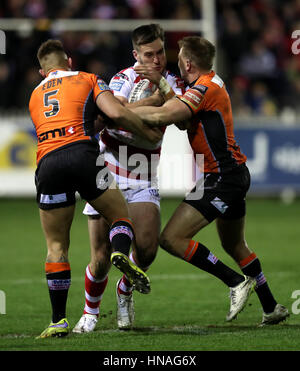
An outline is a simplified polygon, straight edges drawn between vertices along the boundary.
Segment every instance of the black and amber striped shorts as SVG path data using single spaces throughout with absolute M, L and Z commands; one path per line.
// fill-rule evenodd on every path
M 246 215 L 246 205 L 245 198 L 250 186 L 251 179 L 249 171 L 246 165 L 243 164 L 229 172 L 224 174 L 216 173 L 205 173 L 203 178 L 199 180 L 197 184 L 191 192 L 185 197 L 184 202 L 187 203 L 196 209 L 210 222 L 211 222 L 217 218 L 228 219 L 238 219 Z

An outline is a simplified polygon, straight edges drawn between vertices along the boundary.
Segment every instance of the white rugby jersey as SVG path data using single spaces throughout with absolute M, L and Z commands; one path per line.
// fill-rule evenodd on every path
M 162 140 L 154 144 L 124 129 L 110 129 L 106 128 L 101 132 L 100 145 L 100 150 L 105 153 L 105 160 L 107 165 L 115 177 L 117 182 L 121 188 L 136 186 L 150 186 L 150 182 L 154 183 L 157 182 L 157 172 L 158 162 L 162 144 Z M 130 94 L 135 84 L 139 82 L 141 78 L 134 70 L 135 65 L 120 71 L 111 79 L 109 86 L 113 91 L 115 96 L 121 96 L 128 100 Z M 185 88 L 184 81 L 176 75 L 165 70 L 164 76 L 176 95 L 182 96 L 185 92 Z M 161 127 L 163 133 L 167 127 Z M 126 146 L 120 151 L 119 146 Z

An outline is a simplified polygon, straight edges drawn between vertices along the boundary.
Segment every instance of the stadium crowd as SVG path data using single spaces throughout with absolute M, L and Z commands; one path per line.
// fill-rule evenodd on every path
M 40 80 L 37 68 L 38 63 L 34 55 L 38 45 L 48 38 L 57 38 L 61 39 L 67 51 L 73 55 L 74 68 L 96 73 L 108 81 L 121 67 L 132 64 L 133 60 L 127 51 L 132 49 L 129 32 L 59 32 L 50 28 L 51 20 L 68 18 L 114 19 L 161 19 L 201 19 L 200 0 L 76 0 L 55 2 L 48 0 L 5 0 L 0 3 L 0 30 L 2 18 L 30 18 L 36 20 L 36 26 L 32 32 L 6 31 L 7 44 L 6 55 L 0 55 L 0 110 L 26 109 L 31 91 Z M 300 114 L 299 102 L 300 96 L 300 55 L 292 55 L 292 32 L 300 28 L 300 0 L 217 0 L 218 64 L 218 71 L 226 83 L 232 99 L 233 108 L 236 114 L 242 116 L 253 115 L 269 117 L 276 116 L 287 110 Z M 187 34 L 182 32 L 167 32 L 168 61 L 172 70 L 176 69 L 177 40 Z

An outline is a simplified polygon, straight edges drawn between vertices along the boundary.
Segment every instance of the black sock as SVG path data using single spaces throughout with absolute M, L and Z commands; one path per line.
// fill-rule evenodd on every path
M 193 265 L 213 275 L 221 280 L 229 287 L 234 287 L 240 283 L 244 281 L 244 277 L 240 274 L 236 272 L 229 267 L 223 263 L 208 250 L 205 246 L 197 242 L 198 246 L 190 259 L 184 259 Z
M 50 298 L 52 307 L 52 322 L 55 323 L 59 322 L 61 319 L 66 317 L 66 307 L 68 292 L 71 282 L 71 275 L 70 270 L 61 271 L 50 273 L 46 273 L 46 277 L 48 285 Z
M 257 283 L 255 289 L 262 306 L 265 313 L 269 313 L 273 312 L 275 307 L 277 303 L 272 294 L 265 277 L 262 271 L 261 265 L 259 260 L 253 252 L 249 258 L 250 262 L 246 265 L 242 267 L 240 263 L 242 271 L 245 275 L 255 278 Z
M 117 221 L 112 224 L 109 235 L 113 251 L 117 251 L 122 253 L 127 256 L 129 255 L 130 247 L 134 236 L 134 232 L 131 224 L 129 220 L 128 221 L 123 219 Z

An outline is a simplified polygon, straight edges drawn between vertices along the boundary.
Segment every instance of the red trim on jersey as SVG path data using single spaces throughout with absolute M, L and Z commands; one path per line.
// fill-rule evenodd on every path
M 101 135 L 101 139 L 104 144 L 113 150 L 117 152 L 119 151 L 119 146 L 126 146 L 127 148 L 127 153 L 128 157 L 134 154 L 139 153 L 140 153 L 146 156 L 148 160 L 151 160 L 151 154 L 160 154 L 161 150 L 161 147 L 157 148 L 158 149 L 149 150 L 136 147 L 122 142 L 110 136 L 106 130 L 104 130 Z
M 104 163 L 111 172 L 122 177 L 133 179 L 140 180 L 140 174 L 136 174 L 118 166 L 105 161 L 105 163 Z
M 107 161 L 104 162 L 104 163 L 111 172 L 119 176 L 130 179 L 138 180 L 151 181 L 152 177 L 155 176 L 157 175 L 155 174 L 150 174 L 152 173 L 144 174 L 136 173 L 133 171 L 129 171 L 126 169 L 120 167 Z
M 134 84 L 137 84 L 141 79 L 140 75 L 138 75 L 134 81 Z

